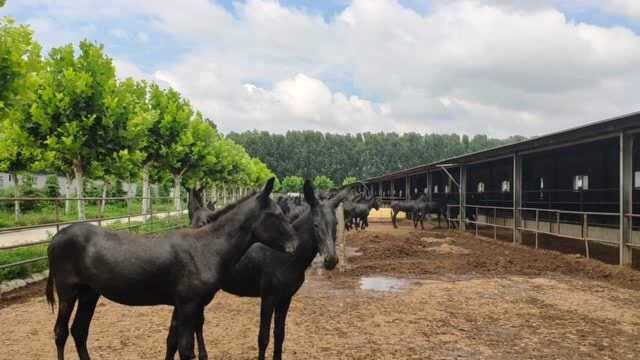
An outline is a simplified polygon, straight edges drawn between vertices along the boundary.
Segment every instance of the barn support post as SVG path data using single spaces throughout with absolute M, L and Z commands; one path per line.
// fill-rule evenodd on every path
M 632 261 L 632 249 L 627 245 L 631 242 L 632 228 L 632 219 L 626 215 L 632 213 L 633 173 L 633 135 L 624 132 L 620 134 L 620 216 L 619 257 L 620 265 L 623 266 L 631 265 Z
M 431 171 L 427 171 L 427 193 L 428 201 L 433 201 L 433 180 Z
M 521 218 L 522 192 L 522 188 L 523 184 L 522 179 L 522 157 L 516 153 L 513 158 L 513 187 L 512 191 L 513 197 L 513 241 L 516 245 L 522 243 Z
M 407 200 L 411 200 L 411 195 L 412 193 L 410 181 L 410 176 L 406 176 L 405 179 L 405 199 Z
M 467 171 L 466 166 L 461 165 L 459 169 L 460 173 L 460 184 L 458 189 L 459 193 L 459 199 L 460 203 L 459 212 L 459 228 L 462 232 L 466 231 L 466 203 L 467 181 Z
M 347 252 L 345 232 L 345 227 L 344 210 L 343 203 L 340 203 L 336 210 L 337 225 L 336 232 L 336 242 L 339 248 L 338 256 L 339 258 L 339 270 L 342 272 L 346 271 L 347 267 Z

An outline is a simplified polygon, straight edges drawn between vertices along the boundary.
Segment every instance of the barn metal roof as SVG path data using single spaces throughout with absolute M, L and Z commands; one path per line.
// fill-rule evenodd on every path
M 409 175 L 413 175 L 443 166 L 454 166 L 462 164 L 485 161 L 510 155 L 521 152 L 534 151 L 540 149 L 583 141 L 614 135 L 620 132 L 635 129 L 640 129 L 640 111 L 629 114 L 594 122 L 541 136 L 533 137 L 520 142 L 504 145 L 481 151 L 458 156 L 389 173 L 363 180 L 363 182 L 369 182 L 393 179 Z

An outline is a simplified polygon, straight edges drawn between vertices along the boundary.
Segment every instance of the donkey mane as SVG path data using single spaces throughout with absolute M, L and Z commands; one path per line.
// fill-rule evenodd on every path
M 235 202 L 226 206 L 223 208 L 219 210 L 214 212 L 208 219 L 209 223 L 212 223 L 216 221 L 220 218 L 233 210 L 248 199 L 252 197 L 257 194 L 257 191 L 253 191 Z

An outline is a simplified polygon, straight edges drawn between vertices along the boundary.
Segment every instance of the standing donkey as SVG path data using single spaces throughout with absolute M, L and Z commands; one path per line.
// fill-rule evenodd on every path
M 251 194 L 215 213 L 209 219 L 209 224 L 199 229 L 178 231 L 152 238 L 111 231 L 88 224 L 75 224 L 61 230 L 52 240 L 48 249 L 50 273 L 46 289 L 46 300 L 54 306 L 54 289 L 59 299 L 58 313 L 54 331 L 59 360 L 64 360 L 64 347 L 69 334 L 68 324 L 76 301 L 79 305 L 71 329 L 80 360 L 90 359 L 86 344 L 91 320 L 99 297 L 103 296 L 118 303 L 132 306 L 169 305 L 175 307 L 166 348 L 178 347 L 181 360 L 195 359 L 193 333 L 204 323 L 204 308 L 214 297 L 223 284 L 222 280 L 235 266 L 252 244 L 257 242 L 292 253 L 296 250 L 298 239 L 293 227 L 289 224 L 278 206 L 270 198 L 274 183 L 272 177 L 261 192 Z M 200 358 L 206 358 L 206 351 L 203 347 Z
M 428 204 L 428 200 L 425 194 L 423 194 L 415 200 L 392 201 L 390 205 L 391 211 L 391 218 L 394 228 L 398 228 L 397 221 L 397 217 L 399 212 L 403 212 L 411 216 L 415 229 L 420 221 L 423 230 L 424 228 L 421 220 L 421 215 L 424 211 Z
M 371 209 L 379 210 L 380 206 L 376 197 L 373 194 L 369 197 L 356 201 L 346 202 L 344 206 L 346 218 L 345 219 L 345 226 L 346 230 L 350 230 L 351 226 L 355 226 L 356 231 L 357 229 L 363 230 L 368 227 L 368 217 Z
M 292 298 L 305 281 L 305 272 L 319 252 L 324 258 L 323 264 L 325 269 L 333 270 L 339 261 L 336 255 L 336 236 L 337 226 L 336 209 L 351 190 L 345 189 L 327 201 L 321 202 L 315 194 L 312 183 L 308 180 L 304 184 L 304 197 L 308 207 L 304 214 L 297 219 L 293 225 L 300 242 L 295 253 L 291 255 L 274 250 L 261 244 L 256 244 L 252 246 L 234 268 L 231 274 L 223 279 L 221 290 L 242 297 L 261 297 L 260 329 L 258 339 L 259 359 L 263 360 L 268 346 L 272 319 L 275 313 L 274 335 L 275 339 L 273 360 L 278 360 L 282 358 L 286 318 Z M 204 348 L 202 329 L 196 332 L 199 348 Z M 173 359 L 174 350 L 167 355 L 167 359 Z

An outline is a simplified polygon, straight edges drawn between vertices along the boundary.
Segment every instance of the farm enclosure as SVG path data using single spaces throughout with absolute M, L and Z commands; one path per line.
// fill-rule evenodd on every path
M 544 136 L 537 137 L 518 143 L 440 161 L 364 180 L 374 193 L 385 201 L 414 198 L 423 193 L 430 199 L 445 202 L 459 227 L 476 233 L 482 229 L 491 229 L 494 234 L 510 231 L 514 243 L 522 243 L 525 238 L 534 237 L 534 246 L 538 247 L 540 238 L 552 236 L 558 241 L 576 241 L 584 243 L 584 251 L 589 257 L 591 245 L 598 244 L 617 249 L 617 263 L 631 266 L 640 248 L 640 113 L 635 113 Z M 468 214 L 475 215 L 475 220 L 468 219 Z
M 375 224 L 366 231 L 348 234 L 350 268 L 344 273 L 310 270 L 307 282 L 292 304 L 284 356 L 290 359 L 400 359 L 414 358 L 463 359 L 569 359 L 636 358 L 640 351 L 640 273 L 590 260 L 439 230 L 416 231 L 405 225 L 394 231 L 389 224 Z M 170 307 L 128 308 L 101 299 L 88 345 L 98 359 L 153 359 L 162 358 Z M 4 332 L 0 342 L 4 354 L 13 359 L 48 359 L 53 357 L 54 347 L 51 330 L 54 317 L 44 301 L 41 287 L 24 290 L 11 299 L 4 299 L 0 309 L 0 322 L 16 324 L 11 332 Z M 257 349 L 258 301 L 220 294 L 207 309 L 205 333 L 211 356 L 224 359 L 254 359 Z M 31 345 L 23 346 L 27 334 Z M 71 341 L 68 355 L 73 356 Z

